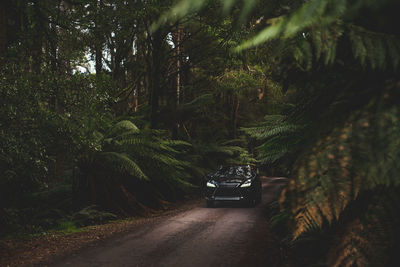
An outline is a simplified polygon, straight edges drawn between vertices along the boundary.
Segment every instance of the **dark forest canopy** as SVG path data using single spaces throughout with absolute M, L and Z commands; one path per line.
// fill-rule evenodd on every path
M 141 214 L 201 191 L 205 174 L 220 165 L 239 164 L 256 164 L 268 174 L 287 176 L 291 182 L 283 190 L 272 221 L 284 235 L 291 260 L 299 266 L 318 264 L 325 266 L 395 266 L 399 241 L 399 229 L 400 91 L 399 65 L 400 61 L 399 2 L 394 0 L 333 0 L 285 1 L 193 0 L 171 1 L 76 0 L 42 1 L 13 0 L 0 2 L 0 236 L 39 232 L 56 227 L 66 220 L 79 226 L 105 221 L 114 217 Z M 318 246 L 319 254 L 310 249 Z

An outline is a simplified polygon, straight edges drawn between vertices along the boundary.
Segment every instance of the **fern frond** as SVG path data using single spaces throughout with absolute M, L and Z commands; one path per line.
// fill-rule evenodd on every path
M 126 148 L 124 149 L 130 149 L 133 151 L 137 150 L 136 151 L 145 149 L 164 150 L 176 151 L 171 148 L 169 148 L 161 143 L 160 141 L 144 136 L 142 136 L 135 134 L 133 135 L 120 135 L 117 139 L 117 143 L 121 146 Z
M 127 132 L 132 133 L 138 133 L 139 131 L 138 127 L 130 121 L 126 120 L 124 120 L 115 124 L 110 131 L 108 135 L 109 136 L 114 136 L 117 134 L 126 134 Z
M 166 140 L 168 141 L 163 141 L 169 146 L 179 148 L 191 148 L 192 146 L 192 144 L 188 142 L 180 140 Z
M 254 127 L 242 128 L 240 129 L 251 137 L 257 140 L 262 140 L 265 142 L 256 148 L 258 153 L 257 160 L 264 164 L 271 164 L 286 156 L 289 152 L 295 148 L 297 143 L 302 139 L 300 133 L 306 126 L 295 124 L 287 120 L 287 116 L 277 115 L 270 115 L 265 117 L 265 121 Z
M 307 1 L 299 8 L 289 15 L 280 17 L 273 20 L 273 24 L 264 29 L 251 39 L 246 41 L 236 48 L 236 51 L 240 51 L 252 47 L 257 46 L 269 40 L 281 37 L 290 38 L 303 31 L 307 31 L 307 28 L 312 25 L 316 25 L 324 27 L 338 20 L 344 13 L 346 9 L 346 1 L 342 0 L 335 1 L 329 0 L 310 0 L 312 1 Z
M 258 132 L 254 131 L 250 135 L 255 138 L 259 140 L 264 140 L 271 137 L 276 136 L 280 136 L 300 131 L 303 127 L 304 126 L 299 126 L 294 124 L 288 123 L 284 123 L 271 127 L 267 127 L 262 130 L 258 128 Z M 248 133 L 250 132 L 252 131 L 248 131 Z
M 186 167 L 190 167 L 190 163 L 185 161 L 179 160 L 173 157 L 163 154 L 154 154 L 147 157 L 151 158 L 154 161 L 165 164 L 166 165 L 179 169 L 183 170 L 185 166 Z
M 373 69 L 384 69 L 386 66 L 386 62 L 391 62 L 393 69 L 397 69 L 400 59 L 400 40 L 394 36 L 386 34 L 369 31 L 361 27 L 354 25 L 348 25 L 349 37 L 352 44 L 352 47 L 355 58 L 358 59 L 363 66 L 368 62 Z
M 305 71 L 307 71 L 311 69 L 313 56 L 312 49 L 310 43 L 306 40 L 301 40 L 300 44 L 296 46 L 294 46 L 293 51 L 293 55 L 300 68 Z
M 269 19 L 269 25 L 260 31 L 253 37 L 245 41 L 234 49 L 238 52 L 250 48 L 275 39 L 287 40 L 288 39 L 301 39 L 296 46 L 291 46 L 293 54 L 299 65 L 304 70 L 309 70 L 314 57 L 318 60 L 323 56 L 324 62 L 327 65 L 332 64 L 336 57 L 336 48 L 338 41 L 342 35 L 348 35 L 353 45 L 353 51 L 355 58 L 359 60 L 363 65 L 368 61 L 369 65 L 374 69 L 378 68 L 383 69 L 387 66 L 386 62 L 390 61 L 396 71 L 400 60 L 399 53 L 399 40 L 394 36 L 370 32 L 360 27 L 352 25 L 347 22 L 346 18 L 363 8 L 371 8 L 378 5 L 374 1 L 364 0 L 349 1 L 341 0 L 310 0 L 303 2 L 300 6 L 296 8 L 289 14 Z M 189 0 L 181 0 L 176 6 L 166 13 L 158 23 L 157 28 L 162 21 L 175 21 L 189 13 L 199 11 L 206 5 L 207 1 Z M 246 16 L 249 10 L 254 8 L 254 1 L 245 1 L 244 7 L 241 13 L 241 17 Z M 222 6 L 224 11 L 230 10 L 234 3 L 240 0 L 221 0 Z M 311 40 L 307 40 L 306 35 L 311 35 Z M 381 1 L 381 5 L 387 4 L 387 1 Z M 314 47 L 314 56 L 311 47 L 312 44 Z M 345 28 L 348 32 L 344 33 Z
M 93 134 L 94 137 L 96 141 L 100 141 L 101 140 L 104 138 L 104 135 L 98 131 L 94 131 Z
M 288 121 L 286 116 L 280 115 L 267 115 L 261 123 L 256 126 L 252 127 L 241 128 L 240 130 L 244 132 L 249 135 L 249 136 L 258 140 L 264 140 L 271 137 L 279 135 L 285 135 L 293 133 L 301 130 L 305 126 L 301 126 Z
M 231 145 L 234 146 L 240 144 L 242 144 L 246 141 L 242 139 L 232 139 L 230 140 L 229 140 L 219 143 L 223 146 L 227 146 Z
M 361 217 L 354 219 L 345 225 L 344 229 L 338 233 L 335 244 L 329 254 L 327 264 L 329 266 L 387 266 L 389 251 L 395 244 L 395 233 L 398 233 L 399 229 L 398 225 L 400 221 L 398 201 L 400 200 L 398 196 L 398 188 L 393 190 L 393 188 L 388 191 L 376 194 L 368 197 L 370 203 Z
M 260 151 L 258 156 L 257 158 L 260 163 L 265 164 L 270 164 L 274 163 L 280 159 L 287 155 L 290 150 L 290 146 L 283 144 L 285 145 L 279 145 L 279 143 L 273 147 L 269 149 L 261 149 L 257 150 Z
M 275 114 L 271 115 L 265 115 L 264 118 L 264 122 L 270 124 L 275 125 L 276 123 L 284 121 L 286 118 L 287 120 L 287 116 L 279 114 Z
M 103 152 L 98 155 L 98 164 L 102 165 L 106 164 L 105 162 L 107 162 L 107 167 L 108 166 L 118 172 L 125 173 L 130 175 L 133 177 L 143 180 L 149 180 L 149 179 L 144 173 L 140 167 L 127 155 L 122 153 L 112 152 Z M 103 164 L 101 163 L 103 160 L 104 162 Z
M 291 213 L 296 214 L 296 227 L 294 233 L 295 239 L 316 225 L 321 228 L 324 221 L 330 222 L 338 220 L 345 209 L 361 194 L 369 190 L 375 190 L 379 187 L 389 188 L 400 185 L 399 173 L 400 169 L 397 163 L 400 159 L 400 124 L 399 120 L 400 110 L 397 106 L 389 107 L 383 104 L 384 99 L 372 101 L 361 113 L 352 115 L 342 127 L 334 129 L 331 134 L 318 142 L 313 148 L 309 156 L 298 163 L 300 167 L 298 169 L 289 191 L 297 196 Z

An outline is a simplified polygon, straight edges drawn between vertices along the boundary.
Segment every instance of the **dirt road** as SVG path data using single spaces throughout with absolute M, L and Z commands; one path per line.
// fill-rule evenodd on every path
M 240 266 L 279 266 L 279 249 L 276 242 L 270 232 L 268 222 L 265 216 L 265 206 L 276 197 L 280 187 L 285 182 L 281 178 L 263 178 L 263 202 L 255 208 L 249 208 L 236 204 L 228 204 L 218 205 L 214 208 L 207 208 L 203 205 L 188 211 L 141 226 L 124 236 L 112 239 L 94 248 L 90 248 L 76 255 L 65 258 L 51 266 L 160 266 Z

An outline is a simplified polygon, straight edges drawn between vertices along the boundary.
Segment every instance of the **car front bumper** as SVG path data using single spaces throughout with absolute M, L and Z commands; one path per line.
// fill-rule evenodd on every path
M 207 188 L 206 193 L 206 197 L 204 198 L 208 201 L 241 201 L 245 200 L 254 199 L 255 194 L 254 192 L 254 188 L 252 187 L 242 188 L 238 186 L 236 187 L 223 187 Z

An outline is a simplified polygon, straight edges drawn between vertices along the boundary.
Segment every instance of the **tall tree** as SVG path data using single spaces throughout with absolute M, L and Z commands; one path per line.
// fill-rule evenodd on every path
M 8 14 L 7 10 L 7 6 L 5 2 L 1 2 L 0 5 L 0 56 L 4 55 L 5 51 L 6 51 L 8 39 L 7 38 L 8 19 L 7 14 Z

